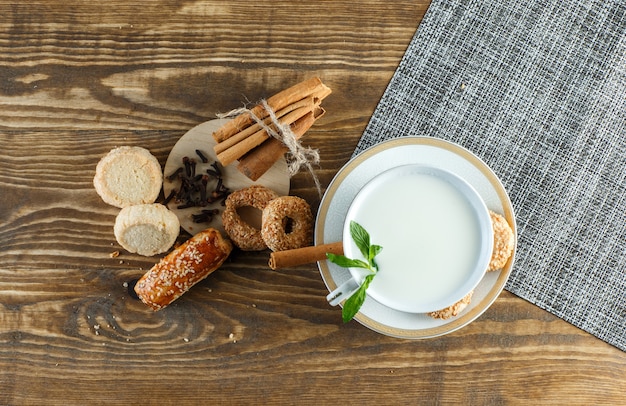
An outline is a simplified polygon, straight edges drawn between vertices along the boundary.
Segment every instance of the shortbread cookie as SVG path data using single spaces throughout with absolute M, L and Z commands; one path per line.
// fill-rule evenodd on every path
M 139 204 L 146 204 L 155 202 L 162 188 L 163 176 L 159 162 L 147 149 L 139 147 L 123 146 L 112 150 L 98 162 L 93 183 L 97 192 L 105 203 L 121 208 Z
M 169 210 L 163 205 L 157 203 L 153 204 L 147 204 L 130 206 L 122 209 L 115 220 L 114 233 L 117 241 L 123 248 L 132 253 L 136 253 L 146 256 L 151 256 L 165 252 L 173 245 L 180 231 L 180 224 L 177 216 Z

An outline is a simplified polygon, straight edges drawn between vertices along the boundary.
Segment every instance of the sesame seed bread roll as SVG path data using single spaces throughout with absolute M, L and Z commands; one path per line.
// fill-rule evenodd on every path
M 112 150 L 98 162 L 93 182 L 95 189 L 105 203 L 121 208 L 127 207 L 132 205 L 152 203 L 156 201 L 162 187 L 163 177 L 159 162 L 147 149 L 139 147 L 123 146 Z
M 165 257 L 141 278 L 137 283 L 134 289 L 140 299 L 147 305 L 156 311 L 167 306 L 186 292 L 194 285 L 202 280 L 222 265 L 232 250 L 232 243 L 223 237 L 217 229 L 209 228 L 195 235 Z
M 146 256 L 151 256 L 162 253 L 171 248 L 179 234 L 180 230 L 180 223 L 178 217 L 163 205 L 156 203 L 130 206 L 121 209 L 116 219 L 114 227 L 114 233 L 117 241 L 123 248 L 132 253 L 136 253 Z

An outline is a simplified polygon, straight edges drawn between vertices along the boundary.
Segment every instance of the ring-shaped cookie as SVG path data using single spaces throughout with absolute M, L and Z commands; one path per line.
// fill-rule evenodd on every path
M 278 198 L 278 195 L 272 190 L 266 187 L 259 185 L 254 185 L 247 188 L 241 189 L 234 192 L 229 195 L 225 202 L 225 209 L 222 214 L 222 220 L 224 229 L 234 244 L 242 250 L 247 251 L 259 251 L 267 248 L 259 230 L 243 220 L 237 212 L 238 208 L 250 206 L 262 211 L 271 200 Z
M 304 199 L 294 196 L 284 196 L 273 200 L 263 209 L 261 234 L 266 245 L 273 251 L 280 251 L 299 248 L 312 244 L 313 224 L 313 218 L 310 206 Z M 290 219 L 290 231 L 285 230 Z

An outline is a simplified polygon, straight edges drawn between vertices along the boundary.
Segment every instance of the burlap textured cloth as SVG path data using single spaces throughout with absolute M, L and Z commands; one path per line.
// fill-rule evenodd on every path
M 433 0 L 371 119 L 355 151 L 355 155 L 382 140 L 405 135 L 422 135 L 438 137 L 461 144 L 482 158 L 498 175 L 508 191 L 516 212 L 519 236 L 516 264 L 506 289 L 621 349 L 626 351 L 626 2 L 622 0 L 527 0 Z

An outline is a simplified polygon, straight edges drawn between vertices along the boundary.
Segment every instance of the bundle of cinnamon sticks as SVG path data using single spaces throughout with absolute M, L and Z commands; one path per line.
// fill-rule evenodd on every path
M 251 180 L 255 181 L 265 173 L 288 149 L 281 140 L 273 137 L 254 119 L 253 115 L 271 129 L 277 131 L 270 114 L 262 104 L 258 104 L 253 108 L 234 118 L 213 133 L 213 137 L 217 143 L 214 148 L 218 159 L 222 165 L 228 165 L 239 160 L 238 169 Z M 281 125 L 288 125 L 297 139 L 303 136 L 316 120 L 323 116 L 325 111 L 321 106 L 322 100 L 331 94 L 331 89 L 322 83 L 321 78 L 315 77 L 299 83 L 274 95 L 266 100 L 266 104 Z

